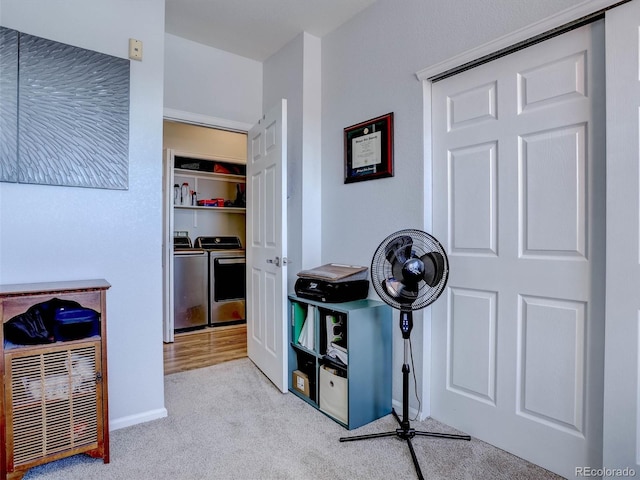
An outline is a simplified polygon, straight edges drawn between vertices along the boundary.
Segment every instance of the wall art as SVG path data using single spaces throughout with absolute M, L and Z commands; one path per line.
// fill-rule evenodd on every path
M 116 189 L 128 189 L 129 103 L 130 64 L 128 60 L 22 33 L 17 32 L 17 86 L 0 96 L 0 109 L 9 111 L 7 123 L 11 122 L 12 105 L 17 102 L 17 133 L 15 153 L 2 150 L 0 160 L 0 181 L 24 183 Z M 11 83 L 16 67 L 5 69 L 4 64 L 12 64 L 14 50 L 12 30 L 1 28 L 0 33 L 0 79 L 2 85 Z M 12 126 L 8 126 L 7 136 L 11 135 Z
M 393 176 L 393 112 L 382 116 L 344 128 L 344 150 L 345 174 L 344 183 L 351 183 L 360 181 Z

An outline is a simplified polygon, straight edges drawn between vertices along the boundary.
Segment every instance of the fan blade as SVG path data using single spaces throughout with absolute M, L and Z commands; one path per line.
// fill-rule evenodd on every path
M 399 262 L 402 266 L 411 256 L 411 252 L 413 244 L 413 241 L 411 237 L 407 235 L 402 235 L 390 242 L 385 248 L 385 255 L 387 260 L 393 265 Z
M 383 287 L 385 292 L 394 299 L 403 304 L 411 304 L 417 299 L 418 293 L 417 285 L 415 290 L 410 289 L 408 286 L 399 281 L 394 278 L 390 278 L 383 281 Z
M 428 252 L 420 258 L 424 265 L 424 274 L 423 279 L 429 286 L 434 287 L 438 285 L 444 275 L 445 265 L 444 257 L 438 252 Z

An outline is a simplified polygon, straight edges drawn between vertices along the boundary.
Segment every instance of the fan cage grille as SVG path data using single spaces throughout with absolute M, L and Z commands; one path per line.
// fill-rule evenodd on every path
M 404 229 L 391 234 L 380 243 L 373 256 L 371 266 L 371 277 L 374 289 L 381 299 L 392 307 L 404 311 L 421 309 L 431 304 L 440 296 L 445 289 L 449 273 L 449 265 L 446 253 L 440 242 L 428 233 L 415 229 Z M 401 302 L 392 296 L 384 289 L 383 282 L 393 276 L 392 266 L 386 257 L 386 247 L 402 236 L 408 236 L 413 240 L 412 252 L 419 257 L 430 252 L 436 252 L 443 256 L 444 262 L 444 269 L 442 277 L 436 286 L 432 287 L 424 282 L 420 284 L 416 300 L 412 303 Z

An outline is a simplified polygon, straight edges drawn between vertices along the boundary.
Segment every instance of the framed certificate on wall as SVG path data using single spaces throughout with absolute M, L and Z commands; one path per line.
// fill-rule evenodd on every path
M 393 177 L 393 112 L 349 127 L 344 129 L 345 174 L 344 183 L 350 183 L 378 178 Z

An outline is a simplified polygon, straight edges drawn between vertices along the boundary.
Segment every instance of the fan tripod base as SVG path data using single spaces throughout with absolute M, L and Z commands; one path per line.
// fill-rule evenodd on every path
M 407 442 L 417 475 L 420 480 L 424 480 L 411 440 L 415 436 L 423 436 L 470 441 L 471 437 L 467 435 L 446 434 L 442 433 L 417 431 L 411 427 L 408 421 L 402 422 L 393 408 L 392 413 L 400 426 L 394 431 L 348 437 L 340 437 L 340 442 L 354 441 L 384 437 L 396 436 L 401 439 Z
M 407 442 L 417 475 L 420 480 L 424 480 L 411 440 L 416 436 L 425 436 L 450 439 L 471 441 L 471 437 L 468 435 L 446 434 L 442 433 L 417 431 L 410 426 L 409 415 L 409 403 L 408 399 L 409 389 L 409 375 L 410 371 L 409 360 L 410 336 L 413 325 L 412 311 L 408 310 L 401 310 L 400 317 L 400 327 L 404 342 L 404 363 L 402 367 L 403 389 L 403 416 L 402 421 L 393 408 L 392 413 L 400 427 L 393 431 L 381 433 L 339 438 L 340 442 L 352 441 L 384 437 L 396 436 Z

